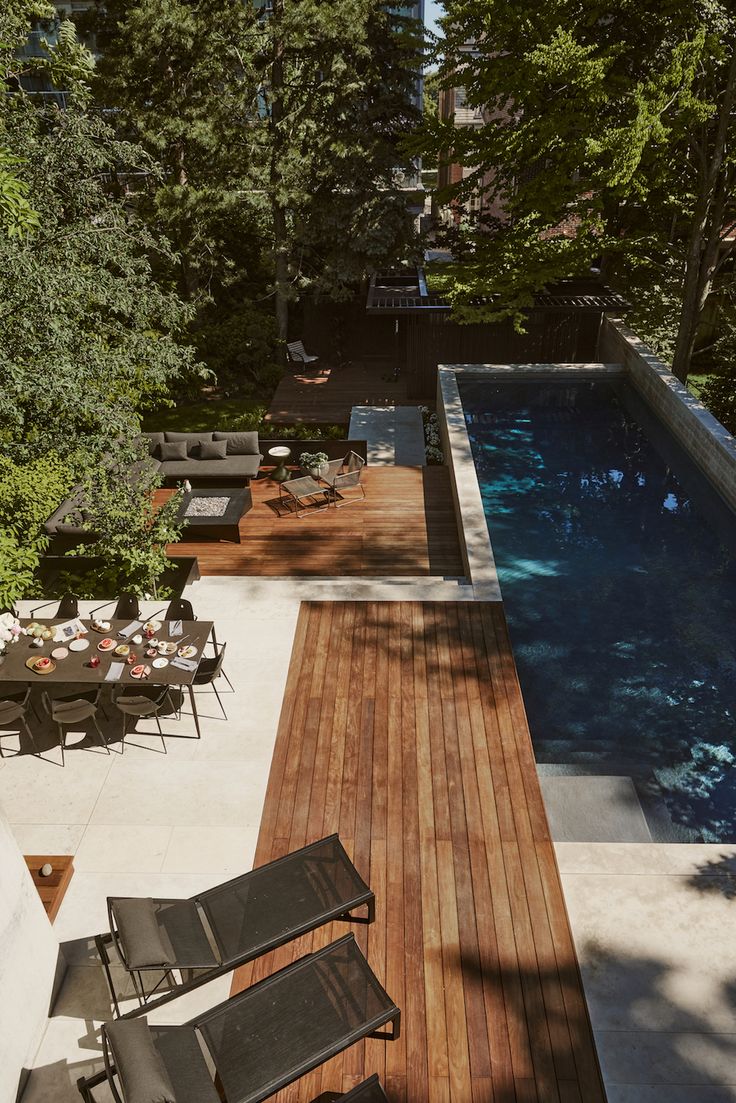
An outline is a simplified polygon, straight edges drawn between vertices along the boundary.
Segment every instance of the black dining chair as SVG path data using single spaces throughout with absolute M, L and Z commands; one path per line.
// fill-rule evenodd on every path
M 129 593 L 119 595 L 111 620 L 136 620 L 140 618 L 140 606 L 137 596 Z
M 172 621 L 181 620 L 184 621 L 193 621 L 197 620 L 191 602 L 187 599 L 179 597 L 171 600 L 165 611 L 163 620 Z
M 96 689 L 67 696 L 51 698 L 45 690 L 42 694 L 42 699 L 44 707 L 56 724 L 59 732 L 59 744 L 61 751 L 61 765 L 64 766 L 65 736 L 65 728 L 87 720 L 91 720 L 99 736 L 101 744 L 109 755 L 110 753 L 106 738 L 97 720 L 97 713 L 100 702 L 102 687 Z
M 21 726 L 30 740 L 36 755 L 40 753 L 33 734 L 27 722 L 27 717 L 31 694 L 31 687 L 24 687 L 18 686 L 15 690 L 12 686 L 7 689 L 3 688 L 3 695 L 0 701 L 0 729 L 5 729 L 17 724 Z M 4 757 L 2 745 L 0 740 L 0 757 Z
M 160 710 L 167 701 L 173 713 L 177 713 L 168 686 L 145 688 L 134 693 L 122 692 L 113 697 L 115 706 L 123 715 L 123 730 L 121 746 L 121 753 L 124 753 L 125 740 L 128 730 L 128 717 L 134 717 L 133 728 L 137 719 L 152 717 L 156 720 L 159 735 L 163 745 L 163 753 L 167 753 L 164 737 L 161 727 L 159 716 Z
M 56 617 L 62 619 L 70 619 L 79 616 L 79 600 L 77 596 L 68 592 L 61 599 L 57 608 Z
M 215 683 L 217 679 L 222 675 L 234 693 L 234 688 L 223 668 L 223 663 L 226 646 L 224 642 L 219 648 L 216 655 L 211 658 L 203 658 L 200 662 L 192 683 L 193 687 L 211 685 L 220 706 L 223 716 L 227 721 L 227 715 Z

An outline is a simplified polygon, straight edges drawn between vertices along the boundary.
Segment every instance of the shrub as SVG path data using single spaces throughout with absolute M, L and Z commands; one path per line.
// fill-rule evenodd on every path
M 35 573 L 49 540 L 40 527 L 66 496 L 73 481 L 72 469 L 52 453 L 26 464 L 16 465 L 6 457 L 0 457 L 0 607 L 10 606 L 33 591 Z
M 90 474 L 84 483 L 85 527 L 96 536 L 96 540 L 73 549 L 67 555 L 99 556 L 107 565 L 96 577 L 97 587 L 109 592 L 130 592 L 142 596 L 157 593 L 158 580 L 169 565 L 165 545 L 178 541 L 183 526 L 176 521 L 178 494 L 174 495 L 161 507 L 154 506 L 154 493 L 162 478 L 144 461 L 138 461 L 131 470 L 114 465 Z
M 710 376 L 702 387 L 700 394 L 701 400 L 708 409 L 732 434 L 736 434 L 736 370 L 732 369 L 721 374 Z

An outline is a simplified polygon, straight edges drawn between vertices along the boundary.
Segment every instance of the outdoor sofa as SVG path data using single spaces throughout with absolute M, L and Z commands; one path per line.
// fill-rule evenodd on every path
M 189 433 L 168 431 L 162 432 L 147 432 L 142 435 L 147 439 L 151 458 L 158 462 L 160 471 L 167 481 L 178 482 L 187 479 L 205 479 L 210 482 L 239 479 L 246 483 L 257 476 L 263 456 L 260 452 L 258 432 L 209 432 Z
M 375 917 L 375 897 L 350 860 L 336 833 L 188 899 L 108 898 L 109 933 L 94 939 L 104 967 L 116 1015 L 121 1013 L 108 950 L 113 944 L 121 963 L 132 980 L 140 1004 L 122 1018 L 132 1018 L 280 946 L 333 920 L 370 923 Z M 368 909 L 364 915 L 354 915 L 355 909 Z
M 116 1021 L 102 1026 L 104 1070 L 91 1077 L 79 1079 L 77 1086 L 86 1103 L 94 1103 L 93 1088 L 106 1083 L 117 1103 L 259 1103 L 363 1038 L 398 1039 L 401 1013 L 381 985 L 356 944 L 351 933 L 323 948 L 302 958 L 180 1026 L 151 1025 L 146 1018 Z
M 142 437 L 147 442 L 149 458 L 140 462 L 150 465 L 162 474 L 167 482 L 176 483 L 192 479 L 212 484 L 230 485 L 234 482 L 244 485 L 257 476 L 263 457 L 259 450 L 258 432 L 211 432 L 189 433 L 166 431 L 142 433 Z M 96 538 L 95 534 L 84 529 L 85 511 L 82 487 L 77 486 L 43 523 L 43 532 L 54 540 L 54 550 L 59 551 L 83 542 L 92 543 Z M 131 477 L 140 471 L 140 465 L 134 465 Z

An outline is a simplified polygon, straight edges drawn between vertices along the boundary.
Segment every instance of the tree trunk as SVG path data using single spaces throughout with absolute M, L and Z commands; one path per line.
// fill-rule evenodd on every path
M 673 361 L 673 372 L 684 384 L 687 380 L 698 330 L 704 309 L 712 289 L 712 282 L 717 266 L 727 198 L 727 189 L 724 177 L 724 159 L 729 133 L 729 126 L 736 96 L 736 48 L 732 54 L 717 120 L 712 149 L 703 149 L 703 157 L 708 158 L 701 182 L 688 243 L 682 306 Z
M 288 227 L 285 207 L 280 197 L 283 182 L 281 177 L 282 137 L 280 126 L 283 114 L 283 90 L 284 84 L 283 45 L 280 28 L 281 0 L 274 0 L 271 19 L 274 39 L 270 86 L 271 102 L 270 124 L 271 134 L 270 186 L 272 203 L 275 267 L 275 312 L 279 340 L 285 342 L 288 338 L 288 304 L 289 258 Z

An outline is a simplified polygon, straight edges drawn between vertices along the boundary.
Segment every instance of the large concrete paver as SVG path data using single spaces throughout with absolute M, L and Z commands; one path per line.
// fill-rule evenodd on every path
M 565 895 L 608 1096 L 609 1103 L 719 1103 L 736 1100 L 736 873 L 736 849 L 733 845 L 624 843 L 555 843 Z

